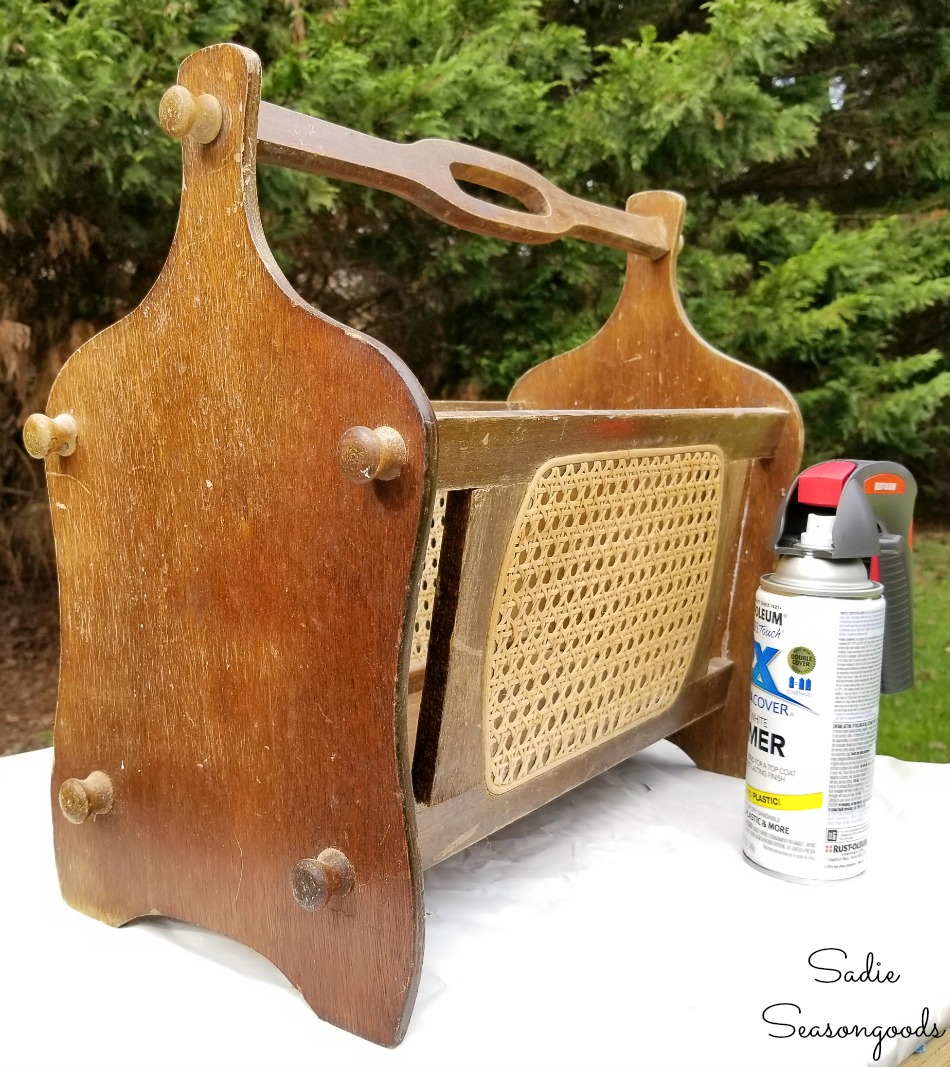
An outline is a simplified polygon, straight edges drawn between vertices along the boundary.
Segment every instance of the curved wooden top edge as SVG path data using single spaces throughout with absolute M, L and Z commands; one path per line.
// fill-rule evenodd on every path
M 216 44 L 194 53 L 181 63 L 177 84 L 189 90 L 193 98 L 163 100 L 162 117 L 167 130 L 176 136 L 205 122 L 193 125 L 202 96 L 216 99 L 223 109 L 222 127 L 214 138 L 203 128 L 202 143 L 184 133 L 186 166 L 189 148 L 211 147 L 234 139 L 234 115 L 213 85 L 203 85 L 195 74 L 215 56 L 228 51 L 243 61 L 248 87 L 242 125 L 244 136 L 241 152 L 249 194 L 254 185 L 252 172 L 256 161 L 293 168 L 386 191 L 403 198 L 450 225 L 476 233 L 522 243 L 545 243 L 569 236 L 655 259 L 666 256 L 672 244 L 663 218 L 638 214 L 572 196 L 521 162 L 477 147 L 434 137 L 411 143 L 396 143 L 260 100 L 261 60 L 252 50 L 233 44 Z M 522 211 L 486 201 L 463 189 L 460 181 L 502 193 L 525 205 Z
M 681 195 L 667 191 L 645 191 L 628 198 L 627 210 L 663 218 L 671 240 L 671 255 L 653 262 L 629 255 L 625 281 L 615 308 L 599 331 L 589 340 L 528 370 L 513 384 L 507 402 L 545 410 L 560 407 L 630 409 L 667 408 L 775 407 L 786 411 L 799 428 L 793 433 L 801 443 L 801 415 L 790 391 L 769 374 L 719 350 L 700 336 L 689 320 L 681 302 L 676 279 L 676 267 L 686 203 Z
M 271 282 L 294 306 L 370 346 L 395 369 L 413 397 L 427 428 L 433 465 L 437 443 L 434 432 L 435 418 L 426 392 L 403 359 L 377 339 L 331 318 L 301 297 L 278 264 L 267 241 L 259 211 L 256 174 L 262 67 L 258 54 L 243 46 L 232 44 L 214 44 L 189 55 L 180 65 L 177 82 L 196 94 L 209 93 L 222 104 L 222 127 L 217 137 L 208 144 L 201 144 L 188 135 L 182 139 L 183 169 L 181 208 L 171 248 L 156 283 L 135 312 L 146 309 L 157 291 L 171 280 L 184 247 L 192 241 L 193 232 L 207 232 L 210 224 L 205 205 L 196 206 L 194 192 L 204 172 L 220 182 L 223 170 L 232 182 L 234 201 L 216 213 L 213 224 L 235 236 L 249 239 Z M 216 66 L 225 84 L 213 73 Z

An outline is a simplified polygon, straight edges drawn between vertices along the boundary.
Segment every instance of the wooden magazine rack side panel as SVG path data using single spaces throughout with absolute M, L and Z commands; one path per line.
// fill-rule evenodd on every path
M 384 1045 L 398 1042 L 409 1018 L 421 964 L 423 916 L 406 736 L 406 695 L 414 603 L 431 512 L 434 435 L 432 409 L 408 369 L 381 345 L 317 314 L 293 294 L 264 246 L 255 204 L 254 135 L 260 76 L 256 56 L 230 45 L 193 55 L 180 69 L 180 84 L 224 103 L 225 128 L 211 145 L 186 139 L 181 218 L 165 271 L 139 310 L 77 351 L 55 383 L 49 411 L 72 413 L 80 429 L 76 454 L 47 460 L 61 588 L 63 642 L 53 784 L 57 862 L 64 896 L 74 907 L 117 925 L 144 914 L 172 915 L 233 936 L 272 959 L 322 1017 Z M 358 485 L 344 478 L 335 458 L 340 435 L 351 425 L 394 426 L 405 439 L 409 462 L 396 480 Z M 320 910 L 304 910 L 291 893 L 293 867 L 329 848 L 343 851 L 354 871 L 353 887 Z M 115 787 L 112 811 L 73 826 L 62 817 L 56 798 L 63 781 L 95 770 L 106 773 Z
M 693 330 L 683 311 L 676 286 L 675 267 L 685 201 L 676 194 L 649 191 L 630 197 L 627 207 L 635 215 L 664 218 L 672 253 L 654 261 L 630 254 L 625 285 L 611 318 L 593 339 L 528 371 L 514 386 L 508 399 L 534 409 L 593 409 L 720 408 L 727 409 L 772 408 L 786 413 L 786 423 L 776 452 L 751 464 L 742 504 L 743 517 L 727 566 L 732 579 L 723 594 L 712 639 L 713 653 L 736 664 L 724 714 L 712 716 L 673 737 L 700 766 L 738 776 L 744 774 L 748 712 L 748 688 L 752 657 L 751 624 L 757 578 L 772 564 L 769 530 L 782 495 L 796 474 L 801 456 L 804 428 L 796 405 L 789 392 L 771 377 L 714 349 Z

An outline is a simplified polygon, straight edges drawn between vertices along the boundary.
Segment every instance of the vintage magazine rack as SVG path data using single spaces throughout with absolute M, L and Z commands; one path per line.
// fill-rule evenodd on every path
M 140 308 L 78 349 L 54 383 L 47 416 L 31 416 L 24 433 L 31 452 L 46 459 L 60 583 L 62 646 L 53 783 L 56 858 L 64 897 L 73 907 L 116 926 L 142 915 L 170 915 L 230 935 L 272 959 L 323 1018 L 384 1045 L 403 1036 L 420 976 L 423 939 L 422 871 L 656 741 L 670 736 L 703 768 L 743 774 L 753 598 L 757 577 L 772 563 L 767 528 L 800 460 L 802 423 L 790 394 L 767 376 L 711 349 L 687 324 L 674 283 L 684 201 L 670 192 L 637 193 L 622 212 L 571 198 L 524 166 L 484 151 L 440 140 L 395 145 L 260 101 L 260 62 L 249 50 L 222 44 L 190 56 L 161 104 L 164 129 L 183 138 L 184 175 L 179 226 L 163 272 Z M 527 372 L 503 404 L 432 404 L 405 364 L 383 345 L 306 305 L 279 270 L 264 239 L 256 201 L 256 163 L 288 166 L 388 190 L 459 228 L 524 243 L 574 236 L 628 251 L 628 277 L 615 311 L 594 339 Z M 466 194 L 456 180 L 506 193 L 526 205 L 520 212 Z

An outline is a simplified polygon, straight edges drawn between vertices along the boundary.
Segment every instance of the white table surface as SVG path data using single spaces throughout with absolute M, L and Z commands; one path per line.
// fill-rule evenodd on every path
M 0 1057 L 3 1067 L 132 1067 L 345 1064 L 612 1064 L 675 1067 L 895 1066 L 922 1044 L 918 1037 L 886 1039 L 875 1062 L 875 1037 L 813 1038 L 769 1036 L 789 1029 L 762 1020 L 767 1007 L 776 1023 L 837 1027 L 919 1026 L 925 1007 L 936 1025 L 950 1027 L 950 767 L 877 758 L 869 873 L 848 883 L 808 887 L 765 876 L 742 861 L 743 782 L 700 771 L 669 742 L 661 742 L 613 771 L 425 873 L 426 947 L 421 988 L 406 1039 L 396 1050 L 381 1049 L 321 1022 L 271 963 L 229 939 L 168 920 L 141 921 L 118 931 L 72 911 L 61 901 L 54 868 L 49 802 L 50 750 L 0 759 Z M 900 979 L 895 983 L 817 983 L 834 975 L 808 966 L 810 952 L 840 948 L 815 958 L 822 966 L 863 971 L 868 953 Z M 77 972 L 86 976 L 86 997 L 75 997 Z

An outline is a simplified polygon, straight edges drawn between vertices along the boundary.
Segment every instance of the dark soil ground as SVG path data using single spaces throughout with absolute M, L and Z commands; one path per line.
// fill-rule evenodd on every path
M 28 751 L 52 744 L 52 733 L 58 677 L 59 631 L 57 592 L 55 582 L 17 587 L 0 583 L 0 756 Z

